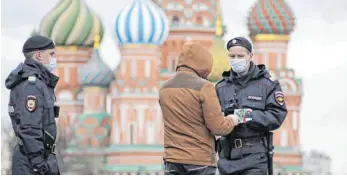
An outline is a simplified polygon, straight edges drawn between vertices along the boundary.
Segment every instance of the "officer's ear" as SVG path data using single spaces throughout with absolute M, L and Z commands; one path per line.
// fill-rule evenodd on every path
M 250 61 L 251 60 L 253 60 L 253 54 L 254 56 L 253 52 L 249 52 Z
M 38 61 L 42 62 L 44 57 L 43 54 L 45 54 L 41 51 L 36 51 L 34 55 L 35 59 Z

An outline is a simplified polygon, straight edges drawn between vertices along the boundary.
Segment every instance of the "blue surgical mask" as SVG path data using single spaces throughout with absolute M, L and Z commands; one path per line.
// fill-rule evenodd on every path
M 248 63 L 248 59 L 233 59 L 235 58 L 231 59 L 230 58 L 229 63 L 232 69 L 235 73 L 240 73 L 245 72 L 246 68 L 247 70 Z
M 49 63 L 45 65 L 47 69 L 51 72 L 52 72 L 57 65 L 56 58 L 52 57 L 54 58 L 50 58 Z

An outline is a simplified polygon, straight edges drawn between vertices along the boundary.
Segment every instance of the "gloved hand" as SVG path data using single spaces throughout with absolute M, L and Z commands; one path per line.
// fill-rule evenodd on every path
M 34 172 L 35 172 L 41 175 L 47 175 L 48 171 L 49 171 L 48 164 L 46 162 L 42 162 L 42 163 L 34 165 Z
M 31 159 L 30 160 L 31 163 L 34 170 L 34 172 L 35 172 L 41 175 L 45 175 L 47 174 L 49 170 L 49 166 L 48 165 L 45 161 L 41 155 L 36 157 L 35 157 Z

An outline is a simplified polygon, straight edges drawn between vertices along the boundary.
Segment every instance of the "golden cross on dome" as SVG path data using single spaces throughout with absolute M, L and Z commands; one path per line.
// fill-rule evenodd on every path
M 216 34 L 217 36 L 221 36 L 223 35 L 223 31 L 221 12 L 220 0 L 216 0 L 216 23 L 215 21 L 216 25 Z
M 97 34 L 94 38 L 94 43 L 93 47 L 96 49 L 97 48 L 99 48 L 100 42 L 100 36 L 98 35 Z

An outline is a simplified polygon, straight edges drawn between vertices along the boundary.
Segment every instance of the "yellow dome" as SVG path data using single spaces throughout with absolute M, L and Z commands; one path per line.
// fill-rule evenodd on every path
M 228 60 L 228 54 L 225 48 L 225 43 L 222 37 L 217 35 L 216 35 L 213 41 L 213 46 L 212 44 L 211 52 L 213 56 L 213 65 L 212 70 L 207 79 L 213 82 L 216 82 L 222 79 L 222 75 L 223 71 L 231 70 L 230 69 L 230 68 Z

